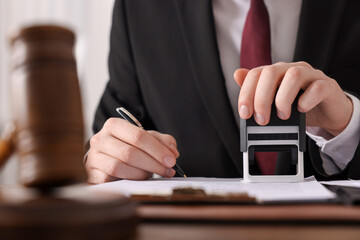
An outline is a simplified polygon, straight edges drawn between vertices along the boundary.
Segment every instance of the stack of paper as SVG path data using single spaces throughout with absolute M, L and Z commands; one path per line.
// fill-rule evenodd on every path
M 171 195 L 173 188 L 190 187 L 203 189 L 208 194 L 222 194 L 245 193 L 256 198 L 258 202 L 303 202 L 326 201 L 335 198 L 335 194 L 327 189 L 314 179 L 303 182 L 295 183 L 245 183 L 242 179 L 196 178 L 174 178 L 168 179 L 163 178 L 159 179 L 153 179 L 142 181 L 122 180 L 113 182 L 90 186 L 89 189 L 94 190 L 106 191 L 116 193 L 120 193 L 127 196 L 134 194 L 165 195 Z

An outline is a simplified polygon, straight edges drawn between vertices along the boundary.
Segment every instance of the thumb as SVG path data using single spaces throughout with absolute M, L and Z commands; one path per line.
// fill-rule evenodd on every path
M 241 87 L 247 74 L 249 71 L 249 70 L 244 68 L 241 68 L 237 69 L 234 73 L 234 78 L 238 85 Z

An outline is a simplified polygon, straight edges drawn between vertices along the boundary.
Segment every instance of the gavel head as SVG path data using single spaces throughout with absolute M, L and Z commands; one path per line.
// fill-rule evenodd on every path
M 73 183 L 84 180 L 86 176 L 82 161 L 84 150 L 84 131 L 82 109 L 79 85 L 77 75 L 75 58 L 73 53 L 74 35 L 70 30 L 57 26 L 34 26 L 21 29 L 11 37 L 11 67 L 11 85 L 12 107 L 15 130 L 14 143 L 19 160 L 19 175 L 20 181 L 24 186 L 46 189 Z

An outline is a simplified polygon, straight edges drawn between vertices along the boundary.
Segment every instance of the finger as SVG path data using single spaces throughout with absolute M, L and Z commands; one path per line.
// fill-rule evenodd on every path
M 245 78 L 249 71 L 249 70 L 244 68 L 241 68 L 237 69 L 234 73 L 234 78 L 238 85 L 241 87 Z
M 301 65 L 296 65 L 289 68 L 286 72 L 279 88 L 275 99 L 275 103 L 277 108 L 279 118 L 284 119 L 284 120 L 289 118 L 291 114 L 291 107 L 295 99 L 298 94 L 300 89 L 306 90 L 311 83 L 316 79 L 327 77 L 321 72 L 310 67 L 306 67 Z
M 155 173 L 164 177 L 171 177 L 175 175 L 175 171 L 169 167 L 170 168 L 165 167 L 149 155 L 141 150 L 133 146 L 119 140 L 115 138 L 107 139 L 107 143 L 103 145 L 101 149 L 98 149 L 99 153 L 96 158 L 97 162 L 97 165 L 101 164 L 101 169 L 107 173 L 113 176 L 125 178 L 124 175 L 128 177 L 133 175 L 138 177 L 145 174 L 139 170 L 148 172 Z M 99 163 L 99 159 L 101 159 L 101 163 Z M 139 169 L 136 172 L 135 169 Z
M 326 99 L 328 95 L 328 91 L 325 90 L 328 88 L 328 82 L 325 80 L 316 80 L 318 81 L 313 81 L 307 88 L 303 94 L 300 97 L 297 104 L 298 106 L 298 110 L 301 112 L 308 112 L 318 105 L 320 103 L 325 99 Z
M 247 119 L 251 117 L 253 113 L 253 104 L 255 92 L 260 74 L 261 74 L 261 68 L 255 68 L 251 70 L 250 70 L 246 76 L 244 81 L 243 82 L 241 87 L 238 101 L 238 105 L 239 109 L 238 109 L 240 117 L 244 119 Z
M 177 143 L 175 139 L 175 138 L 168 134 L 163 134 L 159 132 L 155 131 L 148 131 L 148 133 L 149 133 L 162 143 L 162 144 L 166 146 L 171 150 L 177 159 L 180 155 L 177 148 Z
M 88 180 L 87 178 L 88 183 L 92 184 L 96 184 L 108 182 L 118 180 L 118 178 L 113 177 L 98 169 L 90 169 L 88 173 Z
M 105 124 L 105 128 L 107 129 L 108 133 L 116 138 L 129 144 L 145 152 L 156 160 L 164 166 L 167 167 L 172 167 L 175 165 L 176 161 L 175 155 L 165 146 L 158 140 L 146 131 L 133 125 L 122 119 L 116 118 L 110 118 Z
M 92 168 L 98 169 L 113 177 L 117 178 L 126 179 L 139 180 L 143 180 L 147 179 L 151 177 L 152 173 L 129 165 L 120 160 L 108 155 L 102 153 L 98 153 L 96 158 L 97 160 L 97 164 Z M 169 177 L 173 177 L 171 176 L 166 176 Z
M 254 100 L 254 105 L 255 119 L 257 123 L 261 125 L 265 125 L 269 122 L 271 113 L 271 107 L 273 103 L 276 91 L 284 75 L 286 68 L 287 64 L 281 63 L 263 67 L 259 78 L 255 93 Z

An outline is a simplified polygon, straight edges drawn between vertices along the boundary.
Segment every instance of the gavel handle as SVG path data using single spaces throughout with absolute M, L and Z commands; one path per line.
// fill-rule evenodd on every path
M 14 127 L 11 125 L 10 125 L 5 128 L 5 129 L 0 140 L 0 168 L 2 167 L 15 150 L 13 138 L 15 131 Z

